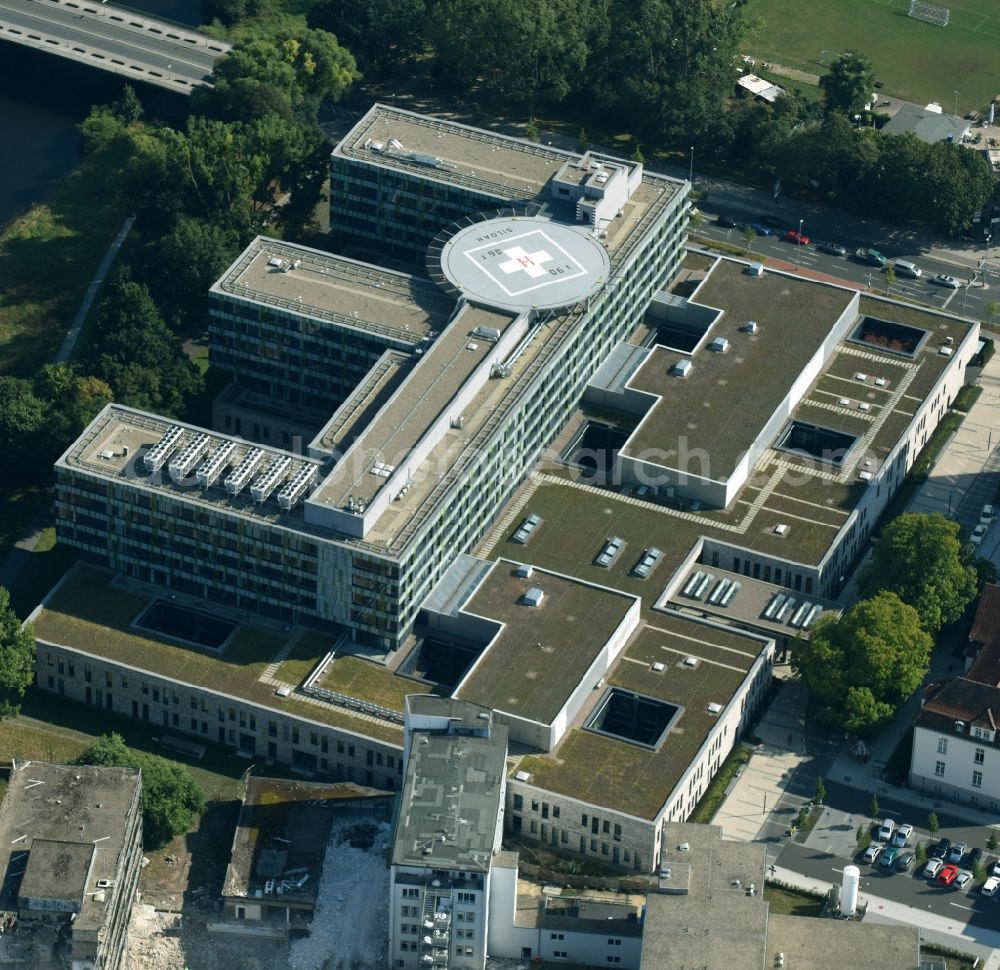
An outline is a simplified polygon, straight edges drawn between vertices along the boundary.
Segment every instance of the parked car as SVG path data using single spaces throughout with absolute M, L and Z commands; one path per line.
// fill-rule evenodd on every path
M 808 236 L 800 233 L 796 230 L 789 229 L 785 234 L 786 241 L 799 245 L 808 245 L 810 241 Z
M 972 873 L 966 870 L 959 870 L 954 882 L 954 886 L 956 889 L 963 890 L 967 888 L 973 879 Z
M 879 867 L 891 870 L 894 868 L 897 859 L 899 855 L 899 849 L 892 846 L 885 848 L 880 857 L 878 863 Z
M 988 525 L 992 523 L 995 517 L 995 510 L 993 504 L 987 504 L 983 506 L 980 517 L 980 523 Z
M 994 876 L 1000 879 L 1000 858 L 992 861 L 989 871 L 990 876 Z
M 939 885 L 947 888 L 952 886 L 955 882 L 959 874 L 959 867 L 953 864 L 949 864 L 944 866 L 937 875 L 936 881 Z
M 970 537 L 970 541 L 973 546 L 977 546 L 981 545 L 988 531 L 988 526 L 980 521 L 975 527 Z
M 983 850 L 978 847 L 973 847 L 969 853 L 966 862 L 967 867 L 970 869 L 974 868 L 976 864 L 981 862 L 983 855 Z
M 981 893 L 986 896 L 990 897 L 995 896 L 1000 888 L 1000 877 L 992 876 L 986 880 L 986 881 L 981 888 Z
M 773 233 L 772 229 L 759 222 L 750 222 L 749 226 L 758 236 L 767 237 L 772 235 Z
M 895 822 L 890 818 L 885 818 L 880 821 L 876 839 L 881 842 L 887 843 L 891 840 L 895 832 Z
M 863 861 L 870 864 L 874 865 L 882 851 L 884 847 L 879 843 L 873 842 L 866 850 L 863 856 Z
M 726 228 L 738 228 L 738 223 L 736 219 L 730 215 L 723 214 L 719 214 L 716 219 L 716 224 L 721 227 Z
M 932 858 L 925 866 L 923 870 L 923 876 L 929 879 L 934 879 L 940 872 L 944 866 L 944 862 L 939 858 Z
M 881 252 L 874 248 L 860 247 L 855 252 L 855 258 L 862 262 L 872 264 L 881 267 L 887 266 L 887 259 Z
M 947 857 L 947 861 L 956 865 L 961 863 L 968 849 L 967 843 L 962 842 L 954 842 L 951 847 Z
M 955 277 L 944 274 L 939 274 L 930 279 L 931 283 L 945 288 L 954 289 L 958 289 L 960 285 L 959 281 Z
M 904 848 L 913 833 L 913 826 L 909 824 L 903 824 L 898 827 L 892 841 L 893 845 L 898 848 Z
M 939 839 L 937 844 L 929 853 L 930 858 L 945 859 L 950 851 L 951 845 L 950 839 L 943 837 Z
M 847 256 L 847 249 L 843 245 L 833 242 L 820 241 L 815 243 L 816 249 L 822 252 L 841 257 Z
M 915 853 L 908 851 L 901 852 L 896 861 L 896 870 L 901 872 L 908 871 L 914 863 L 915 859 Z

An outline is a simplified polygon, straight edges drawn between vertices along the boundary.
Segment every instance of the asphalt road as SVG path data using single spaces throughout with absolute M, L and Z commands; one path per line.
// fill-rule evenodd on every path
M 105 16 L 95 16 L 78 12 L 72 8 L 47 4 L 43 6 L 30 0 L 0 0 L 0 20 L 25 31 L 59 38 L 70 46 L 83 48 L 89 52 L 99 52 L 111 59 L 117 59 L 129 64 L 134 63 L 158 70 L 175 78 L 183 78 L 196 85 L 211 74 L 218 55 L 206 49 L 200 50 L 192 45 L 159 38 L 152 34 L 125 27 Z
M 923 275 L 920 279 L 908 279 L 897 273 L 897 279 L 890 289 L 890 295 L 901 295 L 933 307 L 981 319 L 986 317 L 985 305 L 992 300 L 1000 300 L 1000 274 L 991 274 L 994 283 L 985 291 L 980 285 L 969 286 L 971 270 L 959 271 L 954 265 L 928 257 L 908 253 L 893 245 L 886 245 L 875 239 L 816 236 L 844 245 L 850 254 L 860 246 L 879 248 L 888 259 L 905 258 L 919 265 Z M 841 257 L 820 252 L 813 244 L 809 226 L 803 223 L 803 232 L 810 240 L 810 244 L 799 246 L 785 241 L 783 231 L 779 230 L 769 237 L 759 236 L 752 243 L 752 254 L 769 256 L 844 280 L 870 287 L 874 293 L 885 294 L 886 286 L 883 269 L 857 261 L 852 255 Z M 711 196 L 708 201 L 699 204 L 705 220 L 692 232 L 713 240 L 723 241 L 735 246 L 746 248 L 741 229 L 720 226 L 714 221 L 721 211 L 742 223 L 752 221 L 759 213 L 734 206 L 713 207 Z M 939 274 L 952 276 L 959 280 L 961 287 L 955 291 L 929 282 L 932 277 Z M 789 215 L 787 228 L 798 230 L 798 219 Z

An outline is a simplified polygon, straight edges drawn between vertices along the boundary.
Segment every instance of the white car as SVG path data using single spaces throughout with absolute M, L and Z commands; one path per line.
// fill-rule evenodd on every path
M 970 537 L 970 541 L 973 546 L 980 546 L 982 543 L 988 530 L 988 525 L 981 522 L 976 525 Z
M 995 515 L 994 505 L 990 504 L 985 504 L 982 509 L 980 519 L 981 524 L 989 525 L 994 521 Z
M 895 822 L 889 818 L 885 818 L 880 823 L 877 835 L 877 841 L 884 843 L 889 843 L 895 831 Z
M 998 888 L 1000 888 L 1000 877 L 992 876 L 981 886 L 981 892 L 983 895 L 991 897 L 997 894 Z
M 923 870 L 922 875 L 929 879 L 934 879 L 938 874 L 945 864 L 942 859 L 931 859 L 926 865 Z
M 862 859 L 867 863 L 874 864 L 883 850 L 884 846 L 874 841 L 866 850 Z
M 898 848 L 905 848 L 909 840 L 913 833 L 913 826 L 909 824 L 903 824 L 898 827 L 892 841 L 892 845 Z
M 949 275 L 942 274 L 934 276 L 931 280 L 932 283 L 949 289 L 958 289 L 960 285 L 959 280 Z
M 954 883 L 954 888 L 961 890 L 966 888 L 972 880 L 973 876 L 971 872 L 962 869 L 957 876 Z

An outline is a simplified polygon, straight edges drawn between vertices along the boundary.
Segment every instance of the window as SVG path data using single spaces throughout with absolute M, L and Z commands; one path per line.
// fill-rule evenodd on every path
M 974 758 L 975 764 L 981 765 L 984 764 L 985 750 L 984 748 L 976 748 L 975 751 Z
M 475 904 L 475 894 L 468 892 L 457 892 L 457 901 L 460 903 Z
M 556 940 L 560 941 L 564 940 L 564 934 L 560 933 L 550 933 L 550 940 Z
M 980 771 L 974 771 L 972 777 L 972 787 L 977 788 L 981 788 L 982 786 L 983 773 Z
M 414 898 L 414 899 L 419 897 L 419 890 L 416 888 L 404 888 L 402 891 L 402 897 L 405 898 Z
M 560 950 L 553 950 L 553 959 L 568 959 L 568 952 Z
M 610 964 L 617 964 L 621 963 L 621 956 L 606 956 L 606 962 Z
M 973 727 L 972 732 L 974 737 L 987 741 L 992 742 L 994 738 L 994 732 L 991 730 L 978 727 Z
M 621 946 L 622 942 L 621 938 L 608 938 L 607 942 L 609 946 Z
M 538 800 L 532 799 L 531 804 L 531 811 L 535 812 L 539 812 L 539 804 Z
M 518 811 L 523 810 L 523 796 L 519 794 L 514 794 L 513 799 L 513 808 Z
M 935 767 L 935 775 L 939 777 L 944 776 L 945 772 L 945 762 L 937 761 Z
M 948 743 L 948 739 L 940 736 L 938 740 L 937 751 L 940 754 L 947 754 Z

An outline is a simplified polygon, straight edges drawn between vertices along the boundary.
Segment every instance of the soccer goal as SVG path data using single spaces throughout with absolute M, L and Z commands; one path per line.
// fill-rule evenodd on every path
M 927 2 L 923 0 L 911 0 L 908 16 L 912 18 L 922 20 L 929 23 L 941 26 L 948 26 L 950 19 L 950 8 Z

